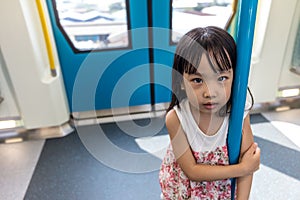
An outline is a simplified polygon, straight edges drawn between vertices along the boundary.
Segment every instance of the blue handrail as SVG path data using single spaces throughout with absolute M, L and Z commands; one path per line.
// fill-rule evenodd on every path
M 256 15 L 258 0 L 241 0 L 240 7 L 240 13 L 237 25 L 237 65 L 235 73 L 235 78 L 233 88 L 233 103 L 231 111 L 230 121 L 229 126 L 228 141 L 229 155 L 229 160 L 230 164 L 234 164 L 238 162 L 240 149 L 241 145 L 242 131 L 242 124 L 246 98 L 248 81 L 250 66 L 251 57 L 255 23 L 256 19 Z M 235 185 L 236 180 L 232 179 L 231 199 L 234 199 Z

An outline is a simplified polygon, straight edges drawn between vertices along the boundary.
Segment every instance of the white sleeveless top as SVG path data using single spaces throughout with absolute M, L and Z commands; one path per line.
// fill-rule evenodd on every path
M 180 108 L 176 107 L 174 107 L 174 109 L 180 121 L 182 127 L 187 137 L 189 143 L 193 151 L 200 152 L 212 151 L 216 149 L 218 147 L 226 145 L 226 143 L 228 127 L 229 116 L 227 115 L 218 131 L 213 135 L 209 136 L 202 132 L 191 113 L 190 105 L 187 99 L 184 99 L 180 104 Z

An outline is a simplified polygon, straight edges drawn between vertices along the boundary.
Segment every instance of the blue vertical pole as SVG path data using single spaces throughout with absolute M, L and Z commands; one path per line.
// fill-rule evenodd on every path
M 235 164 L 238 162 L 241 144 L 243 115 L 244 111 L 247 91 L 248 79 L 249 74 L 251 57 L 253 40 L 257 6 L 259 0 L 241 0 L 240 7 L 240 13 L 237 25 L 238 28 L 237 33 L 237 65 L 235 73 L 235 77 L 234 81 L 232 98 L 233 100 L 230 119 L 229 127 L 228 140 L 229 156 L 229 160 L 230 164 Z M 234 199 L 235 186 L 236 180 L 232 179 L 231 199 Z

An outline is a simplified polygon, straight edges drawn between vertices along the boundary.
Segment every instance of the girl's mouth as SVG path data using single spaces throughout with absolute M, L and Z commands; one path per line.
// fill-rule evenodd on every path
M 217 103 L 206 103 L 202 105 L 206 108 L 206 109 L 211 110 L 217 107 Z

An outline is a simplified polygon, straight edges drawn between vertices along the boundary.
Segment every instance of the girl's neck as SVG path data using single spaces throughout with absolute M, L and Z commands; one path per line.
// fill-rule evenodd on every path
M 217 113 L 203 113 L 196 110 L 192 110 L 192 115 L 198 126 L 203 133 L 210 136 L 216 134 L 222 125 L 225 117 L 219 116 L 219 114 Z

